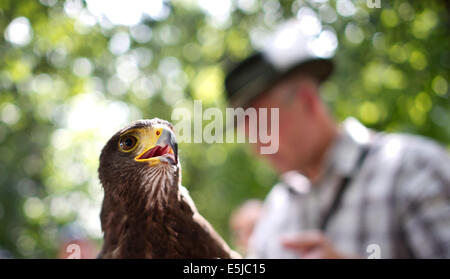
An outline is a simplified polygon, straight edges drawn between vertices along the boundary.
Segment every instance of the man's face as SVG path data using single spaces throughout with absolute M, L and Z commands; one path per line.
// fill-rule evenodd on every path
M 280 173 L 292 170 L 297 170 L 303 168 L 305 164 L 310 161 L 314 153 L 315 129 L 315 111 L 313 107 L 316 101 L 317 92 L 310 92 L 316 90 L 315 84 L 307 81 L 295 80 L 281 82 L 276 85 L 270 90 L 256 99 L 250 106 L 255 108 L 258 113 L 259 120 L 259 108 L 268 108 L 268 118 L 266 122 L 270 124 L 270 112 L 271 108 L 279 108 L 279 148 L 277 153 L 262 155 L 267 158 L 275 169 Z M 259 141 L 252 146 L 255 147 L 255 151 L 258 153 L 262 144 Z M 248 121 L 245 126 L 248 134 Z M 268 127 L 268 131 L 275 127 Z

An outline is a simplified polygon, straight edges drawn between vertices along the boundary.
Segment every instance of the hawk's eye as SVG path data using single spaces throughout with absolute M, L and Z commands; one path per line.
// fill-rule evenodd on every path
M 124 151 L 131 151 L 136 145 L 137 141 L 136 137 L 132 136 L 125 136 L 120 139 L 119 144 L 120 148 Z

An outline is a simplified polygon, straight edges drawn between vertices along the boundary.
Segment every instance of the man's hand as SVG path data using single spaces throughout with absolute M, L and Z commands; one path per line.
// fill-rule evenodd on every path
M 357 258 L 347 255 L 345 255 L 336 250 L 331 242 L 322 232 L 318 231 L 310 231 L 299 234 L 287 236 L 282 239 L 282 243 L 285 248 L 298 252 L 299 256 L 304 259 L 334 259 Z

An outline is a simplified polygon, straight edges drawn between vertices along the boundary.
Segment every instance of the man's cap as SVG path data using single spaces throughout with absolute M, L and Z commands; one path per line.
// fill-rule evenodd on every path
M 292 73 L 297 72 L 302 72 L 316 78 L 319 83 L 327 79 L 333 69 L 333 62 L 328 58 L 334 51 L 337 45 L 337 40 L 330 43 L 336 43 L 333 48 L 327 45 L 329 52 L 323 52 L 323 45 L 319 44 L 329 43 L 331 40 L 318 42 L 319 36 L 309 36 L 305 35 L 301 26 L 298 21 L 294 20 L 287 23 L 277 31 L 265 49 L 255 53 L 235 66 L 227 75 L 225 79 L 225 87 L 228 99 L 234 107 L 246 106 L 255 98 L 269 89 L 276 83 Z M 332 39 L 333 34 L 325 34 Z

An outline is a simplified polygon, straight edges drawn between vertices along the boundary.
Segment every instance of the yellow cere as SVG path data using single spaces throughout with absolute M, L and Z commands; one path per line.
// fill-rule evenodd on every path
M 140 154 L 135 157 L 135 161 L 146 161 L 153 165 L 159 163 L 159 159 L 155 158 L 141 159 L 136 159 L 138 158 L 147 151 L 152 148 L 156 145 L 158 139 L 162 133 L 163 128 L 157 127 L 152 128 L 140 128 L 132 129 L 126 132 L 120 136 L 118 144 L 119 144 L 119 149 L 123 152 L 129 152 L 133 151 L 138 154 Z M 128 150 L 124 150 L 120 145 L 122 139 L 129 136 L 136 138 L 135 146 Z
M 151 165 L 157 164 L 161 161 L 157 158 L 137 159 L 141 156 L 146 152 L 152 148 L 156 146 L 158 139 L 162 133 L 163 127 L 153 127 L 151 128 L 139 128 L 128 131 L 123 135 L 121 137 L 130 135 L 136 137 L 138 140 L 136 151 L 139 155 L 135 156 L 135 161 L 142 162 L 147 162 Z

